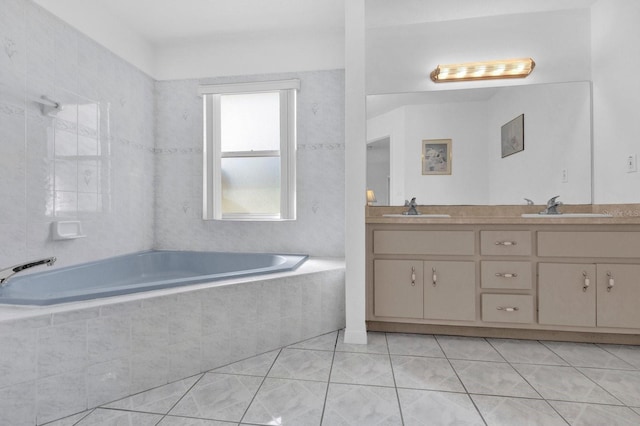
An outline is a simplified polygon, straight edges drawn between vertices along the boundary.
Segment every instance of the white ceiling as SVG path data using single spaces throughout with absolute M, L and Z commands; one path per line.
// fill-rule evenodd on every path
M 461 102 L 479 102 L 486 101 L 495 95 L 497 88 L 487 87 L 483 88 L 454 90 L 415 92 L 374 95 L 367 96 L 367 119 L 372 118 L 385 113 L 402 106 L 411 105 L 439 104 Z
M 392 0 L 366 0 L 367 14 L 367 27 L 371 28 L 431 22 L 457 20 L 502 15 L 540 12 L 590 7 L 599 0 Z

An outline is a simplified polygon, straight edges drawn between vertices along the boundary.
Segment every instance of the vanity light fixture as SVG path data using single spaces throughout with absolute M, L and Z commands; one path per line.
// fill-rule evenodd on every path
M 522 58 L 518 59 L 498 60 L 492 61 L 439 65 L 430 74 L 431 80 L 435 82 L 442 82 L 465 81 L 496 79 L 519 78 L 527 77 L 531 73 L 535 66 L 535 62 L 530 58 Z

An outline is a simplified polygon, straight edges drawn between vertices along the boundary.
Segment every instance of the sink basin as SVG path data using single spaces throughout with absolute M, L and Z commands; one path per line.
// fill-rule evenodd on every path
M 531 214 L 522 214 L 521 217 L 526 218 L 542 218 L 546 219 L 561 218 L 600 218 L 613 217 L 609 214 L 591 213 L 565 213 L 553 215 L 551 214 L 540 214 L 535 213 Z
M 451 217 L 450 215 L 446 214 L 423 214 L 415 215 L 395 214 L 383 214 L 383 217 L 387 217 L 408 218 L 447 218 Z

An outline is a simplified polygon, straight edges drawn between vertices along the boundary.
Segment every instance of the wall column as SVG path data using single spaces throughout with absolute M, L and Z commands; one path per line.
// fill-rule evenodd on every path
M 365 75 L 365 0 L 346 0 L 345 5 L 345 174 L 345 222 L 346 228 L 345 237 L 346 283 L 345 295 L 346 299 L 346 319 L 345 342 L 366 344 L 367 340 L 365 320 L 365 236 L 366 176 L 366 120 Z

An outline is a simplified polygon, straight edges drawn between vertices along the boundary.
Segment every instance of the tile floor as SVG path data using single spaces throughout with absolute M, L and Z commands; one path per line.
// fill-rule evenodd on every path
M 342 332 L 333 332 L 132 396 L 77 415 L 53 422 L 48 426 L 95 425 L 139 426 L 308 425 L 408 425 L 640 425 L 640 347 L 402 334 L 369 333 L 369 345 L 343 344 Z

